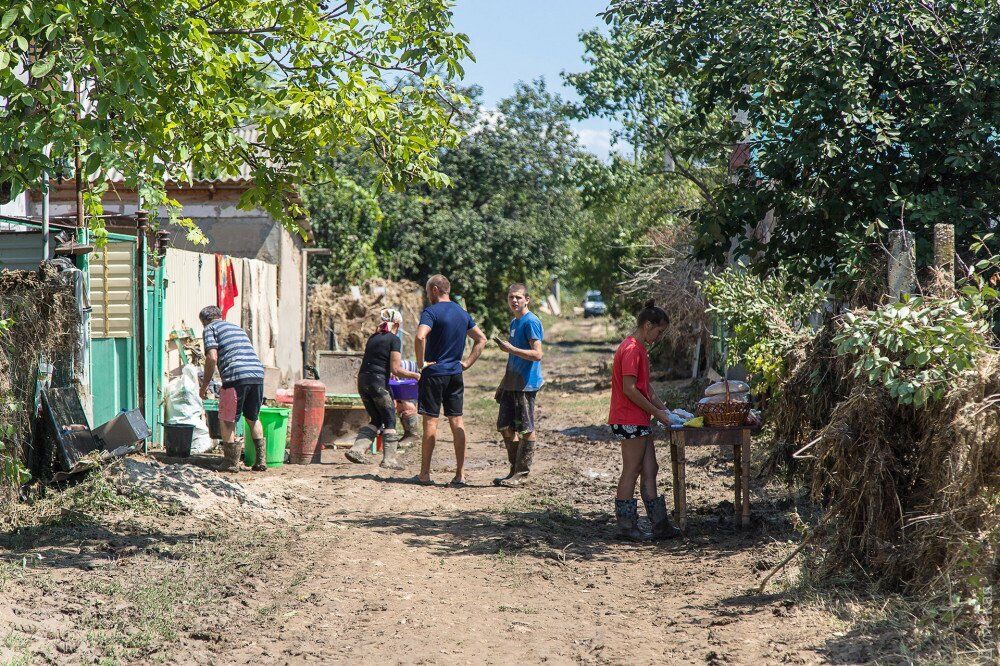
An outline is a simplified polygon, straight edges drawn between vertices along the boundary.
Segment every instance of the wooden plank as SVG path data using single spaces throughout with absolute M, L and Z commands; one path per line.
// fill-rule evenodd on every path
M 746 528 L 750 523 L 750 500 L 749 496 L 751 439 L 751 434 L 749 428 L 743 431 L 742 439 L 741 454 L 742 481 L 743 491 L 741 510 L 741 525 Z
M 673 433 L 684 433 L 685 446 L 731 446 L 740 441 L 741 435 L 744 430 L 749 430 L 749 428 L 719 429 L 703 427 L 704 428 L 687 428 L 672 430 Z

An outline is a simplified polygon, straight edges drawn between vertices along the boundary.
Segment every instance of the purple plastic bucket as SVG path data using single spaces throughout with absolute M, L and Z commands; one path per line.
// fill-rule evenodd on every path
M 418 385 L 417 380 L 411 379 L 402 379 L 400 380 L 390 379 L 389 384 L 392 395 L 395 400 L 417 401 L 418 397 Z

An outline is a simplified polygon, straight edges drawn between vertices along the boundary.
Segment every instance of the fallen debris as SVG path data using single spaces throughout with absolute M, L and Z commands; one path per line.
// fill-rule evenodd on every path
M 122 463 L 122 480 L 134 488 L 146 493 L 158 501 L 177 504 L 196 516 L 217 516 L 235 518 L 246 515 L 263 516 L 274 518 L 289 518 L 293 511 L 274 502 L 266 493 L 249 490 L 239 482 L 226 479 L 214 472 L 191 465 L 163 464 L 150 459 L 126 458 Z

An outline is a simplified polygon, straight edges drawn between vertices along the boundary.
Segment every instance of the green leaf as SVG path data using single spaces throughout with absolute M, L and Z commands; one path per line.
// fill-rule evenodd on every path
M 12 25 L 16 18 L 18 13 L 18 8 L 15 7 L 7 10 L 0 19 L 0 30 L 7 30 Z
M 31 76 L 35 78 L 40 78 L 45 76 L 51 71 L 55 64 L 55 56 L 47 56 L 47 57 L 34 63 L 30 70 Z

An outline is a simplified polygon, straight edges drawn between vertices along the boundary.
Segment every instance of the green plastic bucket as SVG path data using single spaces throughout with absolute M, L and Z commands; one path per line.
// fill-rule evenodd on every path
M 266 445 L 266 462 L 268 467 L 279 467 L 284 464 L 287 435 L 291 409 L 283 407 L 263 407 L 260 412 L 260 419 L 264 434 Z M 244 449 L 244 459 L 247 466 L 252 466 L 256 461 L 254 448 L 251 439 L 251 426 L 244 420 L 247 437 Z

